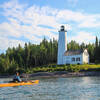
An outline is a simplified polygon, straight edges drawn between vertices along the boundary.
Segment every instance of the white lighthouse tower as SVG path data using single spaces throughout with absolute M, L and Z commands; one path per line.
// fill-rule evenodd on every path
M 60 65 L 64 64 L 64 54 L 66 50 L 67 52 L 67 41 L 66 37 L 67 31 L 66 31 L 64 26 L 61 26 L 61 28 L 59 32 L 58 46 L 58 51 L 57 64 Z

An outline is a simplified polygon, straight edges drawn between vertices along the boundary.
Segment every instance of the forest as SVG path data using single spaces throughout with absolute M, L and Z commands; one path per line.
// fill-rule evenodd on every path
M 53 39 L 48 41 L 45 37 L 40 44 L 36 45 L 37 44 L 32 44 L 29 42 L 30 43 L 25 43 L 24 47 L 21 47 L 20 43 L 19 46 L 15 48 L 16 47 L 10 48 L 8 48 L 5 53 L 0 54 L 0 74 L 9 73 L 15 73 L 17 69 L 18 70 L 19 70 L 23 72 L 28 69 L 30 68 L 34 68 L 42 66 L 46 66 L 50 64 L 55 64 L 56 66 L 57 60 L 57 52 L 58 44 L 57 39 L 56 41 L 53 37 Z M 90 63 L 92 63 L 99 64 L 100 62 L 100 42 L 98 38 L 99 37 L 96 37 L 95 42 L 96 43 L 91 43 L 87 44 L 83 43 L 80 44 L 75 41 L 72 40 L 72 41 L 67 44 L 68 51 L 69 50 L 75 50 L 87 48 L 90 56 Z

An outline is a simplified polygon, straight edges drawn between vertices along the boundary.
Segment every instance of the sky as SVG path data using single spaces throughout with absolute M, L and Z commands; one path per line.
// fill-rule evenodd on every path
M 17 47 L 20 43 L 23 48 L 24 46 L 24 44 L 30 42 L 33 44 L 39 44 L 42 40 L 44 37 L 48 40 L 52 39 L 54 38 L 58 40 L 58 31 L 60 30 L 60 26 L 63 25 L 64 25 L 67 31 L 67 42 L 70 42 L 71 40 L 75 40 L 76 42 L 81 43 L 83 42 L 87 44 L 89 43 L 93 43 L 95 42 L 95 38 L 97 35 L 100 40 L 100 0 L 0 0 L 0 53 L 2 53 L 6 51 L 8 47 L 12 48 L 13 47 Z

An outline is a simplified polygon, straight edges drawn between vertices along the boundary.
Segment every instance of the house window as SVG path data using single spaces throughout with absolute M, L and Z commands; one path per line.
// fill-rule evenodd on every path
M 76 61 L 80 61 L 80 60 L 79 56 L 77 59 L 76 57 Z
M 72 61 L 75 61 L 75 58 L 72 58 Z

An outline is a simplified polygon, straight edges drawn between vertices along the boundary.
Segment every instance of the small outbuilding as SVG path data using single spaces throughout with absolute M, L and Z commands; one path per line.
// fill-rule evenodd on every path
M 75 50 L 71 51 L 71 50 L 65 52 L 64 55 L 64 64 L 80 64 L 89 63 L 89 55 L 87 49 L 83 49 L 85 50 Z

